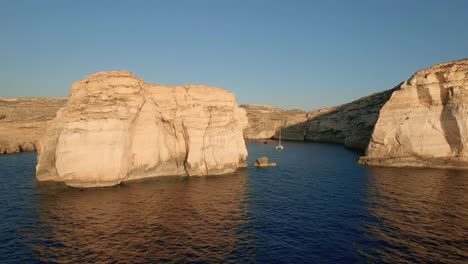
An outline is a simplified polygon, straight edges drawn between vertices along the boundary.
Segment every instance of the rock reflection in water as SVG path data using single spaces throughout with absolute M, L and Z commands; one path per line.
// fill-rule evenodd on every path
M 175 262 L 196 261 L 225 262 L 230 260 L 230 255 L 242 250 L 243 243 L 249 239 L 246 234 L 240 231 L 246 220 L 246 214 L 244 209 L 246 177 L 245 173 L 240 172 L 235 175 L 203 177 L 167 177 L 139 182 L 132 182 L 115 188 L 82 190 L 50 185 L 42 186 L 38 204 L 41 227 L 31 231 L 33 235 L 35 258 L 43 261 L 66 262 L 74 263 L 83 262 L 110 262 L 114 261 L 125 262 Z
M 369 226 L 364 227 L 363 231 L 370 240 L 374 242 L 370 249 L 359 252 L 372 261 L 384 261 L 390 263 L 425 263 L 442 261 L 448 263 L 462 263 L 468 259 L 468 208 L 467 204 L 468 182 L 468 172 L 448 170 L 394 168 L 369 168 L 369 180 L 367 188 L 366 201 L 371 219 Z

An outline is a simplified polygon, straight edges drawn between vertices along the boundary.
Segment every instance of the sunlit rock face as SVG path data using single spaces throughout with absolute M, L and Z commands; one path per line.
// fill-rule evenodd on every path
M 401 85 L 400 89 L 394 92 L 391 98 L 384 106 L 381 111 L 369 144 L 366 157 L 361 158 L 361 163 L 372 165 L 395 166 L 442 167 L 461 167 L 468 168 L 468 59 L 464 59 L 437 65 L 418 72 Z
M 68 185 L 78 187 L 95 187 L 116 185 L 123 181 L 158 176 L 181 175 L 214 175 L 232 173 L 245 161 L 247 154 L 242 132 L 247 123 L 245 111 L 238 107 L 234 95 L 222 89 L 198 85 L 188 85 L 177 87 L 148 84 L 126 71 L 96 73 L 72 85 L 67 106 L 59 111 L 56 118 L 50 122 L 39 151 L 36 175 L 39 180 L 48 181 L 63 181 Z

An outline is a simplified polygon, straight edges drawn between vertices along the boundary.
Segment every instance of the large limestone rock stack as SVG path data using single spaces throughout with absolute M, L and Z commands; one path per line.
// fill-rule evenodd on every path
M 401 85 L 400 89 L 394 92 L 391 98 L 384 106 L 381 111 L 369 144 L 366 157 L 360 159 L 361 163 L 372 165 L 395 166 L 442 167 L 468 167 L 468 59 L 464 59 L 437 65 L 418 72 Z
M 207 86 L 191 85 L 175 87 L 148 84 L 126 71 L 96 73 L 72 85 L 68 105 L 59 111 L 56 118 L 50 122 L 39 151 L 36 175 L 39 181 L 63 181 L 68 185 L 76 187 L 95 187 L 116 185 L 123 181 L 156 176 L 181 175 L 210 175 L 232 173 L 245 161 L 247 154 L 242 132 L 247 123 L 245 111 L 238 107 L 234 95 L 222 89 Z

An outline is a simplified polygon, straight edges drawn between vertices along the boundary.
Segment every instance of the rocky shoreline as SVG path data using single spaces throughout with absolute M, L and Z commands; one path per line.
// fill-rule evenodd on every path
M 282 139 L 285 140 L 338 143 L 354 149 L 364 151 L 368 143 L 380 109 L 393 90 L 393 89 L 361 98 L 348 104 L 314 110 L 309 112 L 301 110 L 285 110 L 267 105 L 239 105 L 246 111 L 249 122 L 243 133 L 246 140 L 255 140 L 278 139 L 278 134 L 280 127 L 282 131 Z M 8 154 L 36 150 L 40 139 L 45 133 L 46 123 L 54 118 L 58 110 L 66 105 L 67 98 L 1 98 L 0 103 L 0 115 L 8 116 L 0 121 L 0 154 Z M 11 113 L 15 113 L 13 117 Z
M 248 120 L 247 126 L 243 131 L 244 139 L 262 140 L 277 139 L 281 129 L 283 140 L 338 143 L 367 153 L 358 161 L 362 164 L 376 166 L 398 166 L 452 168 L 468 168 L 468 115 L 468 58 L 436 65 L 417 72 L 408 80 L 391 89 L 363 97 L 347 104 L 313 110 L 308 112 L 296 109 L 286 110 L 267 105 L 240 105 L 245 110 Z M 40 146 L 39 139 L 44 136 L 47 122 L 54 118 L 58 110 L 67 104 L 67 98 L 0 98 L 0 154 L 12 153 L 35 150 Z

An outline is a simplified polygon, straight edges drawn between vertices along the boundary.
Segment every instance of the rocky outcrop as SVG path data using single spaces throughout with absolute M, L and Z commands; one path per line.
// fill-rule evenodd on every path
M 36 174 L 39 181 L 62 181 L 71 186 L 86 187 L 112 186 L 124 181 L 149 177 L 175 175 L 211 175 L 232 173 L 237 169 L 240 163 L 245 164 L 247 153 L 242 133 L 248 122 L 244 110 L 238 107 L 233 94 L 219 88 L 197 85 L 189 85 L 174 87 L 148 84 L 126 71 L 96 73 L 74 84 L 71 89 L 68 104 L 57 113 L 57 117 L 50 122 L 39 152 Z
M 46 130 L 46 122 L 54 118 L 58 110 L 66 104 L 66 98 L 0 98 L 0 154 L 13 153 L 25 151 L 35 150 L 38 144 L 39 139 L 43 136 Z
M 301 140 L 321 142 L 341 143 L 348 147 L 363 150 L 367 147 L 380 110 L 396 88 L 364 97 L 347 104 L 314 110 L 307 113 L 301 110 L 286 110 L 264 105 L 240 105 L 246 110 L 249 121 L 249 125 L 244 131 L 244 137 L 247 139 L 263 139 L 278 138 L 278 132 L 281 128 L 282 134 L 282 139 L 289 140 Z
M 267 157 L 258 157 L 254 164 L 255 167 L 273 167 L 277 166 L 277 163 L 275 162 L 270 162 L 269 158 Z
M 304 140 L 306 130 L 307 112 L 300 110 L 285 110 L 267 105 L 247 104 L 239 106 L 246 110 L 249 122 L 243 133 L 245 139 L 263 139 L 278 138 L 279 131 L 282 130 L 282 139 L 289 140 Z
M 361 163 L 370 165 L 393 166 L 442 167 L 468 168 L 468 59 L 440 64 L 418 72 L 402 84 L 399 90 L 395 91 L 390 99 L 382 109 L 367 150 L 366 156 L 360 159 Z

